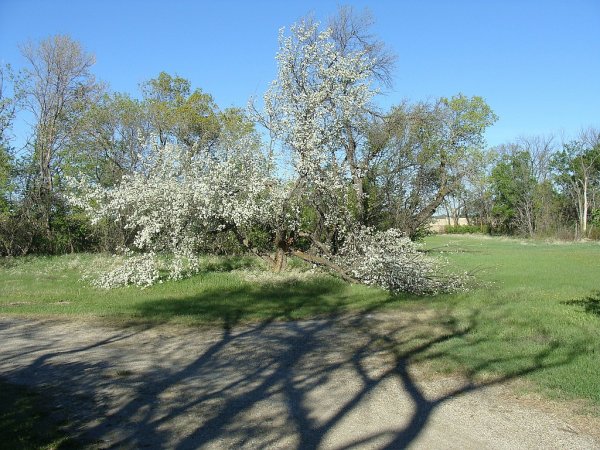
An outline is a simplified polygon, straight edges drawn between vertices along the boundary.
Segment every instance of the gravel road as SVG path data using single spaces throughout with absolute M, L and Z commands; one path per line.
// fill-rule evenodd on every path
M 242 326 L 229 330 L 164 326 L 115 329 L 84 322 L 18 319 L 0 316 L 0 376 L 12 382 L 27 385 L 48 395 L 56 413 L 68 417 L 72 430 L 94 448 L 251 449 L 352 449 L 414 448 L 433 449 L 600 448 L 598 419 L 577 417 L 552 403 L 524 401 L 504 382 L 475 385 L 462 378 L 427 375 L 412 365 L 412 355 L 395 355 L 390 344 L 390 323 L 401 328 L 403 319 L 386 316 L 370 316 Z

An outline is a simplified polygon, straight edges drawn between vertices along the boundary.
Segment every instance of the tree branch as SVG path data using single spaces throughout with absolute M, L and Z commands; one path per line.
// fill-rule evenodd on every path
M 346 271 L 336 264 L 322 257 L 315 255 L 310 254 L 297 250 L 292 251 L 292 255 L 296 256 L 305 261 L 315 264 L 327 267 L 339 275 L 343 279 L 348 282 L 357 284 L 360 282 L 349 275 L 348 275 Z

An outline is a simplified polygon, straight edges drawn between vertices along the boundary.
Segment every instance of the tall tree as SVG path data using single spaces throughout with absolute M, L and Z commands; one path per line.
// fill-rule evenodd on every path
M 370 144 L 381 148 L 374 175 L 385 199 L 385 207 L 388 211 L 390 225 L 399 227 L 412 236 L 425 225 L 447 197 L 463 187 L 466 175 L 474 170 L 484 144 L 483 131 L 498 119 L 491 109 L 481 97 L 468 97 L 460 94 L 451 98 L 441 98 L 434 103 L 424 102 L 413 104 L 406 103 L 393 108 L 379 127 L 381 131 L 374 133 Z
M 596 198 L 600 195 L 600 131 L 593 129 L 588 129 L 580 133 L 579 139 L 565 144 L 562 151 L 556 154 L 553 162 L 557 173 L 557 180 L 564 192 L 568 194 L 574 203 L 577 213 L 579 228 L 582 235 L 586 235 L 588 227 L 588 217 L 591 210 L 595 209 Z
M 15 116 L 17 108 L 17 99 L 8 94 L 8 83 L 12 78 L 12 72 L 10 66 L 0 66 L 0 211 L 7 209 L 11 188 L 13 161 L 10 145 L 10 132 Z
M 281 143 L 293 165 L 291 184 L 292 188 L 281 212 L 276 238 L 278 264 L 290 250 L 290 240 L 298 230 L 298 225 L 290 226 L 289 217 L 298 218 L 293 209 L 300 202 L 312 210 L 314 219 L 308 232 L 315 243 L 323 239 L 335 245 L 336 235 L 349 222 L 347 175 L 352 172 L 352 146 L 348 147 L 348 126 L 360 123 L 376 91 L 369 85 L 373 72 L 374 61 L 361 50 L 342 54 L 332 36 L 332 28 L 320 29 L 319 24 L 308 19 L 291 27 L 289 35 L 280 34 L 280 50 L 277 55 L 278 75 L 265 95 L 265 112 L 258 117 L 276 140 Z
M 382 88 L 391 87 L 392 81 L 391 74 L 395 64 L 396 56 L 387 49 L 384 43 L 377 38 L 371 31 L 374 21 L 368 9 L 358 14 L 349 6 L 343 6 L 338 9 L 337 14 L 330 19 L 328 27 L 331 31 L 331 39 L 335 45 L 336 52 L 344 57 L 359 55 L 371 61 L 365 72 L 365 81 L 378 91 Z M 367 135 L 370 124 L 381 115 L 373 103 L 369 102 L 363 105 L 352 114 L 344 116 L 344 123 L 341 131 L 345 150 L 345 159 L 348 165 L 354 191 L 356 215 L 359 222 L 364 223 L 367 219 L 367 196 L 365 191 L 368 183 L 367 174 L 373 160 L 377 155 L 376 147 L 368 145 Z M 338 80 L 342 91 L 351 89 L 356 81 L 349 78 L 342 78 Z
M 34 140 L 34 158 L 38 166 L 40 196 L 45 199 L 52 190 L 56 168 L 54 164 L 59 150 L 63 148 L 68 140 L 79 113 L 92 94 L 100 88 L 90 70 L 95 61 L 94 56 L 86 52 L 78 42 L 65 35 L 55 35 L 36 43 L 28 43 L 21 46 L 21 52 L 28 62 L 28 66 L 25 70 L 25 78 L 21 88 L 27 109 L 32 113 L 35 119 Z
M 534 201 L 537 183 L 533 173 L 533 167 L 531 155 L 513 144 L 500 149 L 501 153 L 500 159 L 492 171 L 491 177 L 494 195 L 494 205 L 492 211 L 501 230 L 511 233 L 515 232 L 533 237 L 535 229 L 535 222 Z
M 216 143 L 219 132 L 219 123 L 217 117 L 217 107 L 210 95 L 205 93 L 200 89 L 191 90 L 191 84 L 189 80 L 178 76 L 172 76 L 162 71 L 158 77 L 143 84 L 142 88 L 149 121 L 153 130 L 157 135 L 161 144 L 164 145 L 168 142 L 177 143 L 189 149 L 208 148 Z
M 126 94 L 113 93 L 104 95 L 80 116 L 77 132 L 67 145 L 66 158 L 69 162 L 69 167 L 64 168 L 70 176 L 79 176 L 83 173 L 91 176 L 100 184 L 109 186 L 118 182 L 123 175 L 133 172 L 135 168 L 139 166 L 143 153 L 143 144 L 149 136 L 151 130 L 147 116 L 146 108 L 143 102 L 132 98 Z

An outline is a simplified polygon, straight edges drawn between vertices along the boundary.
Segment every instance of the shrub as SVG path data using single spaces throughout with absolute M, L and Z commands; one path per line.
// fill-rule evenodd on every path
M 488 225 L 446 225 L 443 231 L 447 234 L 476 234 L 474 233 L 488 234 L 490 233 L 490 229 Z

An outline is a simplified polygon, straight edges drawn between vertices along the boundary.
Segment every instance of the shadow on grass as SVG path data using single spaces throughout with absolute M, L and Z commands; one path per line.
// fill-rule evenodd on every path
M 216 324 L 221 324 L 225 330 L 241 323 L 261 321 L 265 322 L 298 320 L 304 318 L 309 318 L 337 316 L 354 310 L 369 311 L 380 309 L 390 304 L 412 298 L 408 296 L 392 296 L 383 292 L 375 294 L 371 291 L 350 292 L 346 284 L 332 277 L 322 277 L 307 280 L 277 281 L 263 284 L 259 283 L 243 283 L 235 287 L 208 287 L 195 295 L 179 298 L 149 300 L 135 305 L 133 312 L 135 319 L 141 322 L 147 321 L 154 324 L 168 322 L 175 318 L 185 317 L 192 322 Z
M 201 272 L 227 272 L 236 270 L 256 268 L 259 263 L 255 258 L 240 256 L 218 256 L 220 257 L 207 258 L 202 261 L 201 266 Z
M 7 383 L 0 379 L 0 448 L 7 449 L 37 449 L 41 448 L 64 449 L 75 449 L 81 447 L 81 443 L 70 439 L 67 434 L 60 430 L 60 419 L 52 415 L 47 405 L 47 398 L 41 394 L 25 387 Z
M 600 291 L 599 291 L 587 297 L 581 299 L 577 299 L 564 302 L 563 303 L 567 305 L 573 305 L 583 307 L 583 310 L 587 313 L 598 316 L 600 317 Z
M 549 342 L 501 356 L 480 355 L 459 384 L 433 396 L 425 390 L 411 370 L 421 363 L 451 360 L 464 350 L 499 338 L 477 333 L 483 320 L 477 310 L 467 316 L 448 310 L 427 315 L 395 313 L 392 319 L 377 312 L 398 298 L 384 297 L 365 305 L 360 314 L 349 315 L 346 300 L 338 294 L 343 285 L 333 279 L 228 289 L 224 291 L 210 290 L 185 299 L 164 299 L 139 305 L 139 316 L 164 323 L 179 314 L 211 320 L 222 328 L 210 331 L 187 329 L 174 336 L 152 335 L 152 328 L 117 331 L 92 341 L 69 332 L 48 337 L 38 324 L 25 329 L 0 328 L 0 339 L 8 344 L 27 335 L 27 346 L 5 350 L 0 365 L 10 378 L 34 385 L 52 385 L 58 403 L 63 401 L 70 410 L 73 428 L 82 431 L 81 438 L 117 448 L 282 448 L 315 449 L 331 444 L 331 435 L 338 435 L 338 449 L 361 446 L 390 449 L 405 448 L 421 435 L 438 407 L 456 396 L 550 368 L 569 364 L 585 347 L 575 342 Z M 386 393 L 380 407 L 385 409 L 384 423 L 377 429 L 363 429 L 362 421 L 356 423 L 350 436 L 344 426 L 358 414 L 370 414 L 369 398 L 382 393 Z M 321 314 L 319 319 L 291 322 L 295 317 Z M 488 376 L 501 364 L 511 367 L 495 377 Z M 324 403 L 331 406 L 326 414 L 318 412 Z M 255 323 L 239 325 L 251 319 Z

